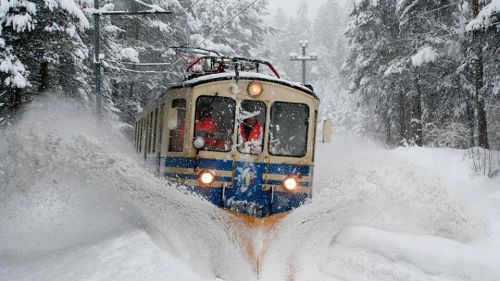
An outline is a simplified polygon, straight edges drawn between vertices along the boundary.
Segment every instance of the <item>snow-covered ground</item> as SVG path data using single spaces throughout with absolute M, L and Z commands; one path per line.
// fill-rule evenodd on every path
M 96 121 L 64 102 L 52 100 L 35 104 L 24 119 L 12 129 L 0 133 L 0 280 L 240 280 L 500 280 L 500 180 L 473 176 L 463 151 L 449 149 L 403 148 L 389 151 L 369 142 L 352 137 L 337 135 L 332 144 L 318 144 L 315 182 L 314 200 L 290 214 L 274 230 L 259 277 L 246 260 L 244 248 L 239 241 L 234 221 L 222 211 L 196 197 L 186 195 L 175 187 L 153 177 L 134 155 L 130 146 L 124 139 L 104 129 L 94 129 Z

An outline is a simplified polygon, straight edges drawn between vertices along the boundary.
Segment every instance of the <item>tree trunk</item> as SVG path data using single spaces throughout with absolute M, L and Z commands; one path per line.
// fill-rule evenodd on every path
M 412 132 L 414 133 L 415 137 L 415 143 L 418 147 L 423 145 L 423 128 L 422 124 L 423 120 L 422 101 L 422 96 L 419 78 L 417 75 L 416 82 L 416 90 L 417 94 L 415 98 L 414 96 L 414 101 L 413 105 L 414 107 L 412 119 Z
M 470 102 L 470 98 L 467 98 L 466 101 L 466 109 L 467 119 L 467 123 L 469 130 L 469 137 L 470 147 L 474 147 L 475 146 L 474 129 L 475 128 L 474 123 L 474 108 L 471 101 Z
M 42 61 L 40 64 L 39 75 L 40 73 L 40 84 L 38 90 L 38 92 L 42 92 L 48 88 L 49 80 L 49 63 L 46 61 Z
M 399 122 L 399 127 L 400 131 L 399 132 L 400 140 L 400 144 L 402 144 L 407 141 L 407 129 L 406 118 L 405 95 L 403 89 L 400 89 L 399 92 L 398 96 L 398 100 Z
M 384 113 L 384 128 L 385 138 L 385 142 L 387 146 L 392 146 L 391 133 L 391 122 L 390 118 L 389 113 L 390 112 L 386 111 Z
M 483 87 L 483 64 L 481 34 L 481 30 L 474 30 L 473 33 L 473 46 L 475 49 L 475 101 L 477 118 L 478 140 L 478 145 L 483 148 L 489 149 L 486 113 L 485 109 L 483 93 L 482 89 Z M 472 8 L 473 18 L 477 17 L 479 10 L 478 0 L 472 0 Z
M 13 90 L 12 103 L 11 101 L 12 108 L 12 112 L 15 114 L 20 108 L 23 102 L 24 97 L 23 96 L 23 89 L 21 88 L 16 88 Z

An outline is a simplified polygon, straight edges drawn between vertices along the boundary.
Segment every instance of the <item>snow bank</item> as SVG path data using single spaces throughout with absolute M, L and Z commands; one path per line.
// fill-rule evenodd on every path
M 0 270 L 0 280 L 39 280 L 62 281 L 74 280 L 105 281 L 113 280 L 128 281 L 137 280 L 160 281 L 170 280 L 183 281 L 206 281 L 215 279 L 201 277 L 183 261 L 158 248 L 147 234 L 142 231 L 133 231 L 95 243 L 91 246 L 85 245 L 70 249 L 45 258 L 25 261 L 0 259 L 0 264 L 6 265 L 6 271 Z
M 366 227 L 350 227 L 343 230 L 336 238 L 334 248 L 346 259 L 346 253 L 340 248 L 347 247 L 353 249 L 364 249 L 372 255 L 378 255 L 379 259 L 412 266 L 424 272 L 424 273 L 400 274 L 400 278 L 413 275 L 415 280 L 421 280 L 426 275 L 439 276 L 438 279 L 459 280 L 496 280 L 500 273 L 500 268 L 496 265 L 500 264 L 500 255 L 495 250 L 481 250 L 475 247 L 439 237 L 422 235 L 413 235 L 390 232 Z M 329 256 L 329 259 L 339 260 L 342 258 Z

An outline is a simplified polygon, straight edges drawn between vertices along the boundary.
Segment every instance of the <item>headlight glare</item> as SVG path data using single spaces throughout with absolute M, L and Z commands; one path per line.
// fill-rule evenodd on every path
M 203 170 L 205 171 L 200 172 L 198 178 L 201 184 L 206 186 L 211 184 L 214 181 L 215 177 L 213 173 L 209 171 Z
M 296 177 L 294 176 L 289 176 L 283 181 L 283 185 L 287 191 L 293 191 L 297 189 L 299 185 L 299 183 Z
M 255 97 L 257 97 L 261 95 L 263 91 L 263 88 L 261 84 L 256 82 L 253 82 L 249 84 L 247 90 L 250 96 Z

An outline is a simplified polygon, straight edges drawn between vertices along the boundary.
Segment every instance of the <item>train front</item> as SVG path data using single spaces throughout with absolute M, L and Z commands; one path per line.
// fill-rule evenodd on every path
M 169 151 L 164 160 L 165 176 L 186 186 L 190 190 L 202 196 L 214 204 L 242 217 L 259 219 L 277 216 L 297 208 L 311 198 L 312 190 L 314 159 L 314 148 L 317 112 L 319 101 L 311 89 L 299 84 L 261 74 L 241 72 L 208 75 L 187 81 L 172 90 L 169 102 L 178 114 L 177 126 L 169 130 Z

